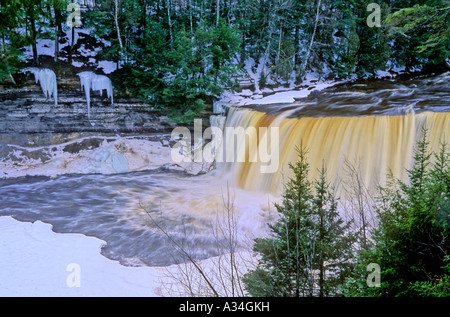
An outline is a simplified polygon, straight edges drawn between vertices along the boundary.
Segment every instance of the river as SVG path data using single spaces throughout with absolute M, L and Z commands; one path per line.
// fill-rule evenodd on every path
M 380 183 L 388 168 L 393 169 L 399 178 L 405 177 L 404 169 L 410 166 L 415 143 L 424 125 L 430 130 L 429 137 L 433 149 L 437 149 L 443 140 L 450 137 L 450 72 L 438 76 L 393 80 L 353 82 L 335 86 L 288 104 L 255 104 L 229 110 L 225 126 L 258 127 L 276 125 L 280 131 L 280 169 L 275 173 L 265 175 L 260 173 L 258 163 L 222 163 L 208 173 L 189 173 L 184 169 L 167 168 L 170 147 L 134 136 L 121 137 L 85 136 L 58 144 L 44 144 L 31 146 L 3 143 L 0 171 L 0 216 L 11 216 L 20 221 L 42 221 L 53 225 L 53 231 L 61 233 L 80 233 L 107 241 L 102 251 L 105 256 L 131 266 L 166 266 L 183 260 L 173 249 L 168 235 L 190 250 L 195 259 L 206 259 L 222 252 L 217 246 L 221 239 L 214 231 L 218 224 L 217 215 L 223 215 L 230 200 L 237 215 L 237 224 L 243 249 L 247 240 L 265 234 L 266 223 L 272 219 L 274 211 L 273 203 L 279 199 L 287 164 L 295 159 L 295 146 L 301 143 L 311 148 L 312 170 L 317 169 L 325 158 L 334 185 L 342 181 L 343 166 L 352 158 L 354 163 L 362 162 L 361 170 L 369 187 L 374 179 Z M 69 145 L 100 138 L 95 148 L 88 148 L 72 153 L 61 151 Z M 40 158 L 20 155 L 40 151 Z M 244 145 L 245 152 L 251 150 Z

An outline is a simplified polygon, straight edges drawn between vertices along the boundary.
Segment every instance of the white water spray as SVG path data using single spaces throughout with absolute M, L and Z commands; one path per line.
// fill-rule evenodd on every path
M 107 77 L 103 75 L 98 75 L 93 72 L 87 71 L 85 72 L 78 73 L 80 80 L 82 90 L 84 89 L 86 97 L 88 109 L 88 117 L 90 120 L 90 92 L 91 90 L 95 91 L 99 91 L 101 96 L 102 96 L 104 89 L 107 93 L 107 97 L 111 99 L 111 104 L 113 104 L 113 88 L 111 80 Z

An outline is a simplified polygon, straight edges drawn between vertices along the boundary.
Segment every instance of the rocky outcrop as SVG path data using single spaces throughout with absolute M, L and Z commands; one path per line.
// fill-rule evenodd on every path
M 104 93 L 102 98 L 99 93 L 93 93 L 91 97 L 91 111 L 89 120 L 86 98 L 81 89 L 79 78 L 75 77 L 58 78 L 58 103 L 56 107 L 53 100 L 45 98 L 40 88 L 34 81 L 32 76 L 25 76 L 20 86 L 13 85 L 0 87 L 0 133 L 61 133 L 84 132 L 109 133 L 146 133 L 171 131 L 174 127 L 163 114 L 150 108 L 150 106 L 135 99 L 115 97 L 113 105 Z

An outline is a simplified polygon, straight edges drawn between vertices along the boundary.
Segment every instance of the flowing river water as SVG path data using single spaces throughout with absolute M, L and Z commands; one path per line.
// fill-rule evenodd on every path
M 0 216 L 11 216 L 20 221 L 41 221 L 52 224 L 54 232 L 67 233 L 79 233 L 100 238 L 106 242 L 101 253 L 126 265 L 166 266 L 181 260 L 171 251 L 170 242 L 160 228 L 191 251 L 194 258 L 203 259 L 218 255 L 217 241 L 221 239 L 214 231 L 218 216 L 223 215 L 227 201 L 231 201 L 238 217 L 237 226 L 242 241 L 264 234 L 267 222 L 271 220 L 274 212 L 273 202 L 279 199 L 285 179 L 290 175 L 287 166 L 296 159 L 295 147 L 301 144 L 308 148 L 312 174 L 325 163 L 331 182 L 337 186 L 345 180 L 345 167 L 349 164 L 356 164 L 367 187 L 382 183 L 388 170 L 401 179 L 406 178 L 405 169 L 411 165 L 415 142 L 420 136 L 423 127 L 427 127 L 431 150 L 438 150 L 442 141 L 450 139 L 450 72 L 441 75 L 421 78 L 346 83 L 317 92 L 289 104 L 249 105 L 244 108 L 230 108 L 224 126 L 231 127 L 277 127 L 279 131 L 279 167 L 275 173 L 262 174 L 259 163 L 245 162 L 217 163 L 215 169 L 205 174 L 189 173 L 184 169 L 170 168 L 170 147 L 141 136 L 82 136 L 67 138 L 57 144 L 12 144 L 4 135 L 0 155 Z M 244 143 L 238 146 L 248 157 L 254 149 Z M 78 151 L 67 151 L 70 146 L 92 144 Z

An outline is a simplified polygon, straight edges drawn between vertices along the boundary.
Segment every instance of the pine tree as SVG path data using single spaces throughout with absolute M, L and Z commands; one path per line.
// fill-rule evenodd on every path
M 439 153 L 429 152 L 426 131 L 423 131 L 423 135 L 417 144 L 414 156 L 414 166 L 408 170 L 409 181 L 405 183 L 392 177 L 385 187 L 380 188 L 379 203 L 377 212 L 378 226 L 374 229 L 368 249 L 361 252 L 358 260 L 357 269 L 344 285 L 344 294 L 352 296 L 415 296 L 420 295 L 420 288 L 429 281 L 439 280 L 445 273 L 446 257 L 450 251 L 450 243 L 448 239 L 450 231 L 450 223 L 449 219 L 450 211 L 450 162 L 448 152 L 444 144 Z M 364 282 L 365 277 L 364 269 L 370 263 L 378 263 L 381 268 L 381 284 L 379 288 L 368 289 Z
M 396 50 L 396 61 L 400 64 L 404 64 L 408 70 L 412 70 L 416 67 L 424 68 L 442 65 L 446 59 L 450 57 L 450 52 L 449 48 L 450 42 L 450 6 L 442 1 L 425 1 L 425 3 L 416 4 L 401 9 L 392 13 L 386 18 L 386 22 L 389 26 L 390 38 L 395 42 L 394 46 Z
M 345 225 L 337 212 L 337 203 L 334 193 L 330 188 L 326 180 L 326 170 L 322 168 L 319 179 L 313 182 L 309 181 L 309 168 L 305 149 L 300 149 L 298 161 L 294 164 L 289 164 L 294 176 L 288 180 L 281 204 L 275 205 L 280 217 L 276 223 L 269 225 L 271 232 L 270 237 L 255 240 L 254 250 L 260 257 L 259 266 L 245 276 L 244 282 L 249 293 L 254 296 L 328 296 L 337 294 L 337 286 L 343 278 L 343 272 L 347 271 L 348 261 L 351 257 L 351 248 L 354 238 L 348 232 L 349 226 Z
M 319 272 L 319 278 L 318 285 L 320 297 L 336 294 L 336 288 L 341 282 L 343 278 L 350 270 L 350 262 L 353 256 L 351 251 L 356 237 L 350 233 L 350 223 L 344 224 L 337 210 L 338 204 L 334 194 L 329 185 L 326 178 L 326 170 L 323 166 L 320 171 L 319 178 L 315 185 L 315 197 L 313 201 L 313 207 L 314 221 L 318 229 L 318 233 L 316 259 L 316 266 Z
M 23 17 L 23 14 L 20 9 L 20 1 L 0 0 L 0 76 L 0 82 L 7 78 L 11 79 L 14 84 L 15 81 L 13 76 L 20 68 L 23 56 L 19 49 L 24 43 L 24 38 L 22 35 L 15 31 L 20 25 L 20 21 Z
M 357 57 L 356 72 L 359 76 L 364 77 L 368 76 L 370 77 L 374 76 L 377 70 L 385 70 L 390 54 L 390 50 L 387 39 L 387 31 L 385 26 L 377 27 L 368 27 L 367 20 L 370 14 L 367 10 L 369 4 L 374 2 L 370 0 L 364 0 L 366 1 L 359 2 L 355 13 L 357 24 L 356 28 L 359 39 L 359 48 L 357 52 Z M 381 16 L 382 20 L 386 16 L 388 8 L 388 3 L 381 3 Z

